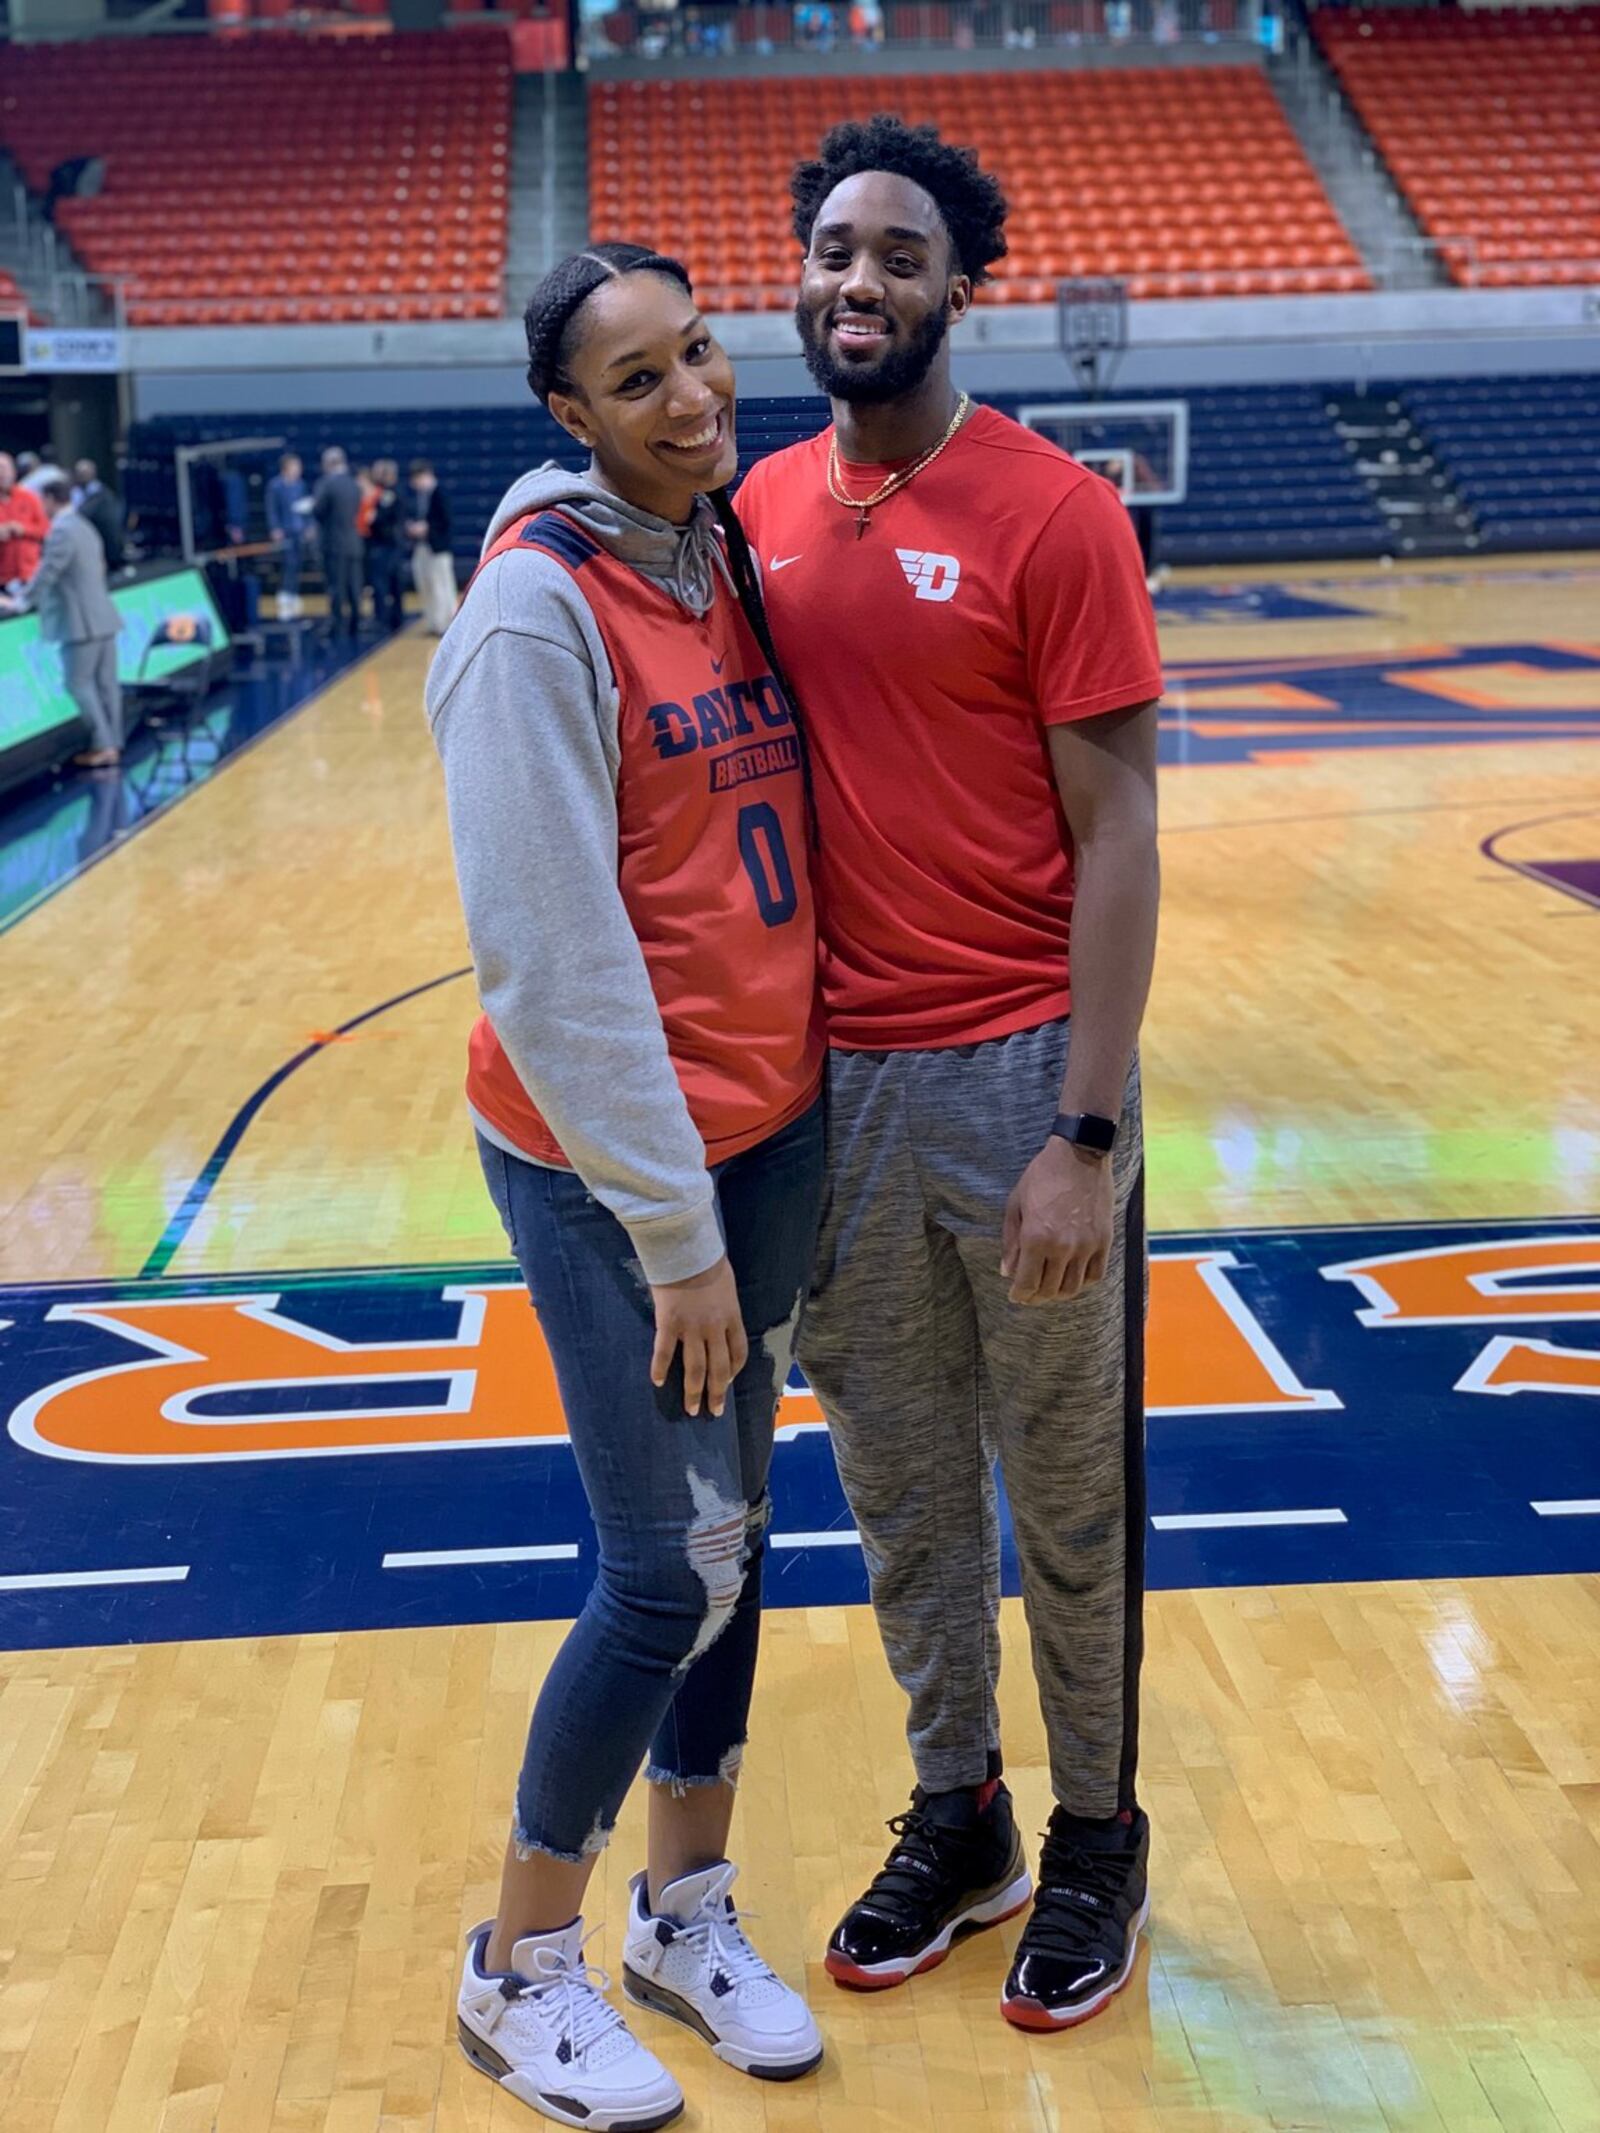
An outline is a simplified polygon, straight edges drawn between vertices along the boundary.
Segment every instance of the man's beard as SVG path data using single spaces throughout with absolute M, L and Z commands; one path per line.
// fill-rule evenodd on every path
M 818 387 L 827 397 L 862 405 L 886 404 L 909 394 L 923 383 L 947 338 L 949 323 L 948 309 L 932 310 L 903 344 L 893 346 L 875 365 L 859 367 L 836 359 L 829 348 L 827 326 L 818 327 L 816 313 L 801 301 L 796 304 L 796 322 L 806 366 Z

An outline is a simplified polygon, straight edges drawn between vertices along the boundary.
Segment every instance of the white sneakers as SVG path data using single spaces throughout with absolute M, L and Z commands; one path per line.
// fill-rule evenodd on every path
M 653 1917 L 647 1912 L 645 1876 L 633 1878 L 624 1956 L 624 1993 L 631 2003 L 667 2016 L 703 2036 L 720 2059 L 757 2078 L 782 2081 L 798 2078 L 816 2067 L 824 2054 L 821 2036 L 803 1999 L 777 1977 L 745 1936 L 729 1894 L 737 1870 L 727 1863 L 676 1880 L 663 1892 L 661 1913 Z
M 481 1967 L 491 1926 L 476 1927 L 469 1941 L 458 2002 L 458 2038 L 467 2058 L 513 2096 L 561 2124 L 591 2129 L 591 2133 L 650 2133 L 674 2120 L 685 2106 L 681 2089 L 666 2068 L 632 2037 L 622 2016 L 603 1996 L 611 1980 L 582 1960 L 582 1920 L 560 1931 L 519 1939 L 513 1950 L 513 1976 L 486 1975 Z
M 684 2095 L 670 2072 L 631 2033 L 623 2017 L 604 1996 L 611 1980 L 582 1960 L 582 1921 L 556 1932 L 524 1938 L 513 1947 L 513 1976 L 486 1975 L 481 1967 L 491 1927 L 482 1924 L 470 1935 L 458 2001 L 458 2037 L 466 2057 L 513 2096 L 559 2123 L 598 2133 L 650 2133 L 674 2120 L 684 2108 Z M 779 1979 L 749 1943 L 728 1895 L 737 1869 L 726 1863 L 672 1883 L 663 1895 L 661 1916 L 647 1913 L 645 1876 L 633 1881 L 624 1957 L 624 1988 L 628 2001 L 668 2016 L 703 2036 L 720 2059 L 758 2078 L 789 2081 L 814 2069 L 823 2055 L 822 2040 L 805 2002 Z

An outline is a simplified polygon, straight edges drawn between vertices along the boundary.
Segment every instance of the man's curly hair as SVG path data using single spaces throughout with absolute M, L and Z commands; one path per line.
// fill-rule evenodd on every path
M 1003 228 L 1008 207 L 998 180 L 980 167 L 976 151 L 944 143 L 933 125 L 909 126 L 892 114 L 881 112 L 864 121 L 848 121 L 833 128 L 822 141 L 819 159 L 799 163 L 791 179 L 794 231 L 802 246 L 809 249 L 815 221 L 825 200 L 840 183 L 863 172 L 887 172 L 911 180 L 930 195 L 941 212 L 960 271 L 978 285 L 988 279 L 990 267 L 1008 251 Z

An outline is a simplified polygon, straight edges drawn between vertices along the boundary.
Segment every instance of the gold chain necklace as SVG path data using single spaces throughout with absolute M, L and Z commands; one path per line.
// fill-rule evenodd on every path
M 857 513 L 856 538 L 860 539 L 867 529 L 871 511 L 908 483 L 936 459 L 954 438 L 971 405 L 969 394 L 962 393 L 948 428 L 940 440 L 910 465 L 895 472 L 868 498 L 856 498 L 844 488 L 837 433 L 830 438 L 827 473 L 830 494 L 836 502 Z

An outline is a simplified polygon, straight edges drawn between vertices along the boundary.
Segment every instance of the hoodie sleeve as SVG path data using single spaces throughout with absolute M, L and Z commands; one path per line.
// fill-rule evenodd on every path
M 647 969 L 618 885 L 617 704 L 604 647 L 586 605 L 560 567 L 530 551 L 499 556 L 479 573 L 437 655 L 428 683 L 428 713 L 444 771 L 455 864 L 481 1001 L 516 1072 L 586 1186 L 626 1226 L 648 1281 L 684 1280 L 714 1264 L 724 1250 L 702 1144 L 674 1072 Z

